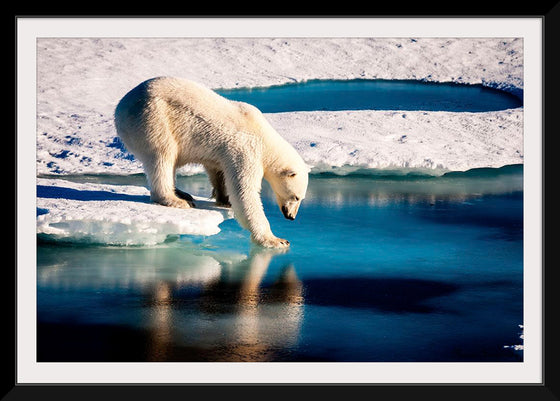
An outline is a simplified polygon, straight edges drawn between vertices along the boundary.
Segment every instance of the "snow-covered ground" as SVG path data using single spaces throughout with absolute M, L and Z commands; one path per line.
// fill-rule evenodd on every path
M 124 94 L 143 80 L 156 76 L 178 76 L 194 80 L 214 89 L 273 85 L 315 79 L 403 79 L 480 84 L 505 90 L 519 96 L 523 94 L 523 40 L 513 38 L 218 38 L 38 38 L 37 43 L 37 131 L 36 166 L 38 175 L 97 174 L 129 174 L 142 172 L 142 166 L 126 150 L 117 138 L 113 122 L 113 109 Z M 298 112 L 266 114 L 271 123 L 301 154 L 315 172 L 328 170 L 343 174 L 358 169 L 419 170 L 434 174 L 455 170 L 523 163 L 523 108 L 495 112 L 471 113 L 408 111 L 380 111 Z M 56 198 L 38 196 L 37 205 L 42 211 L 38 218 L 38 233 L 77 239 L 87 238 L 112 243 L 157 243 L 169 233 L 212 235 L 219 231 L 217 226 L 228 215 L 216 210 L 175 210 L 129 199 L 111 200 L 78 199 Z M 145 188 L 121 188 L 125 195 L 147 195 Z M 38 185 L 67 188 L 67 184 L 60 180 L 40 181 Z M 194 165 L 181 168 L 180 174 L 202 173 L 202 167 Z M 104 187 L 89 184 L 77 191 L 109 191 Z M 155 235 L 146 238 L 148 227 Z
M 450 171 L 463 171 L 479 167 L 500 167 L 511 164 L 523 163 L 523 112 L 520 108 L 495 112 L 475 113 L 425 112 L 412 111 L 354 111 L 285 113 L 269 114 L 268 119 L 294 146 L 308 164 L 313 165 L 313 172 L 330 171 L 342 174 L 358 169 L 392 169 L 404 171 L 416 171 L 437 175 Z
M 80 38 L 56 39 L 47 38 L 37 40 L 37 170 L 39 174 L 99 173 L 122 174 L 141 172 L 141 165 L 130 157 L 117 140 L 113 120 L 113 110 L 123 95 L 143 80 L 156 76 L 169 75 L 192 79 L 212 88 L 266 86 L 312 79 L 404 79 L 481 84 L 521 94 L 523 89 L 523 43 L 516 39 L 448 39 L 406 38 L 392 39 L 296 38 L 282 39 L 254 38 L 181 39 L 177 38 L 131 39 Z M 438 168 L 442 170 L 464 170 L 477 167 L 494 167 L 523 162 L 523 112 L 519 109 L 488 113 L 406 112 L 406 120 L 398 113 L 364 111 L 344 112 L 317 112 L 268 114 L 273 126 L 297 148 L 312 166 L 383 168 Z M 185 174 L 203 171 L 199 166 L 183 168 L 180 173 Z M 321 146 L 308 147 L 309 143 L 318 141 Z M 400 141 L 404 134 L 408 141 Z
M 149 192 L 146 188 L 135 186 L 76 183 L 59 179 L 46 179 L 38 178 L 37 187 L 37 233 L 52 240 L 114 245 L 153 245 L 164 242 L 168 235 L 186 234 L 195 235 L 212 235 L 221 231 L 217 226 L 227 218 L 232 217 L 231 210 L 215 206 L 213 201 L 194 196 L 196 208 L 188 210 L 165 207 L 150 202 Z

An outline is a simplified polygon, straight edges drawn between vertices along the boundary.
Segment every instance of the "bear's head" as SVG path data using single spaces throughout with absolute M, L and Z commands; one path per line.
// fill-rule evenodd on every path
M 304 164 L 296 168 L 292 167 L 283 168 L 276 171 L 268 180 L 276 196 L 277 203 L 285 218 L 290 220 L 294 220 L 298 212 L 301 203 L 306 195 L 308 183 L 308 176 L 309 168 Z

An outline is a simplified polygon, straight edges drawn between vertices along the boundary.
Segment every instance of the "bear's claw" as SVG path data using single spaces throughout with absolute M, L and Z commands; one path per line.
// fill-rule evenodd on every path
M 189 194 L 176 188 L 175 191 L 175 195 L 181 199 L 186 201 L 189 205 L 189 206 L 194 208 L 195 206 L 194 202 L 194 198 Z

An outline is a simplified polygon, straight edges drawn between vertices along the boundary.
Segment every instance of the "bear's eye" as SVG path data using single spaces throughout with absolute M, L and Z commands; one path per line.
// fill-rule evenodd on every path
M 291 169 L 286 169 L 282 171 L 281 170 L 281 175 L 289 177 L 293 177 L 295 176 L 297 172 Z
M 299 197 L 295 196 L 294 195 L 294 200 L 297 201 L 301 200 L 300 199 Z

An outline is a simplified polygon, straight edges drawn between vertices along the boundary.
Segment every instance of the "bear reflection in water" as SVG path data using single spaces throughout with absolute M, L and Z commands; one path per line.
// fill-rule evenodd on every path
M 82 263 L 59 265 L 61 249 L 48 256 L 47 264 L 38 271 L 38 285 L 40 290 L 48 289 L 49 296 L 38 295 L 42 305 L 53 293 L 65 299 L 74 327 L 68 328 L 68 316 L 63 313 L 50 318 L 39 312 L 40 324 L 58 320 L 56 332 L 71 336 L 70 331 L 92 333 L 81 337 L 79 349 L 70 352 L 65 344 L 57 351 L 52 338 L 47 349 L 40 349 L 40 355 L 51 355 L 58 360 L 101 361 L 268 361 L 283 357 L 278 354 L 296 345 L 303 316 L 302 284 L 291 263 L 271 273 L 272 280 L 263 280 L 274 257 L 285 251 L 255 247 L 248 256 L 234 255 L 228 260 L 218 260 L 221 256 L 208 252 L 185 254 L 183 249 L 156 248 L 133 249 L 115 248 L 101 253 L 94 248 L 85 248 L 81 259 Z M 128 332 L 129 341 L 123 341 L 115 333 Z M 97 355 L 90 355 L 93 348 L 101 350 Z M 105 332 L 108 327 L 113 327 L 113 334 Z M 49 314 L 54 308 L 45 307 Z M 103 315 L 94 312 L 103 309 Z M 95 313 L 83 313 L 86 309 Z
M 248 259 L 234 264 L 223 264 L 219 275 L 205 282 L 194 301 L 187 292 L 183 291 L 170 282 L 160 281 L 156 285 L 151 304 L 154 312 L 151 327 L 151 350 L 149 354 L 151 360 L 168 360 L 176 358 L 177 346 L 197 347 L 197 359 L 215 361 L 265 361 L 274 360 L 279 352 L 296 344 L 303 313 L 302 283 L 298 278 L 292 265 L 284 266 L 276 280 L 269 286 L 263 286 L 263 280 L 273 256 L 282 251 L 257 249 L 251 253 Z M 195 323 L 191 322 L 183 324 L 181 316 L 172 316 L 181 312 L 179 305 L 194 307 L 200 311 L 204 321 Z

